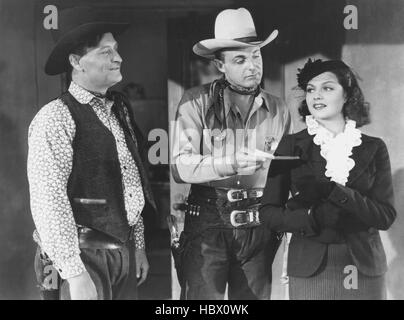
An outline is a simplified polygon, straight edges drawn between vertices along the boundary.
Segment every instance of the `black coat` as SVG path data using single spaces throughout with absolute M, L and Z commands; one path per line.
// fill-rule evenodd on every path
M 309 135 L 306 129 L 296 134 L 285 136 L 281 141 L 276 151 L 276 155 L 292 155 L 299 156 L 301 160 L 285 161 L 272 160 L 264 193 L 260 215 L 271 230 L 278 232 L 292 232 L 288 255 L 288 274 L 292 276 L 307 277 L 315 273 L 318 269 L 327 251 L 327 239 L 330 234 L 337 233 L 345 239 L 354 263 L 361 273 L 371 276 L 381 275 L 386 272 L 387 266 L 385 253 L 378 230 L 388 230 L 397 215 L 393 206 L 394 198 L 389 157 L 385 143 L 380 139 L 362 134 L 362 144 L 353 148 L 351 157 L 355 162 L 355 166 L 349 173 L 348 181 L 345 187 L 337 183 L 327 200 L 329 210 L 334 210 L 341 214 L 339 224 L 342 228 L 337 231 L 328 229 L 319 230 L 313 218 L 306 209 L 291 210 L 285 207 L 290 192 L 297 193 L 295 182 L 303 176 L 314 175 L 318 180 L 328 181 L 325 172 L 326 161 L 320 154 L 320 147 L 313 143 L 313 136 Z

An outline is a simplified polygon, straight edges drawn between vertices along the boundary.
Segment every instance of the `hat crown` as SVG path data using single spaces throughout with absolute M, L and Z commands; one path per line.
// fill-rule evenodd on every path
M 65 34 L 73 30 L 82 25 L 90 23 L 94 23 L 107 21 L 105 13 L 90 7 L 74 7 L 59 11 L 58 24 L 58 29 L 53 32 L 53 36 L 58 39 Z
M 257 37 L 255 26 L 252 17 L 250 13 L 247 9 L 243 8 L 237 9 L 227 9 L 219 13 L 216 19 L 215 24 L 215 39 L 235 39 L 249 37 Z

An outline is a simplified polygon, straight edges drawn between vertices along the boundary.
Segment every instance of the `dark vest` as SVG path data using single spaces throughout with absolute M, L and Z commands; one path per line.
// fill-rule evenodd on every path
M 90 104 L 82 105 L 67 91 L 61 97 L 62 101 L 67 105 L 76 126 L 76 131 L 73 143 L 73 164 L 67 187 L 67 192 L 72 208 L 74 217 L 77 224 L 92 228 L 105 233 L 123 242 L 129 239 L 131 229 L 128 223 L 124 202 L 121 170 L 114 136 L 98 117 Z M 123 129 L 127 146 L 134 159 L 139 171 L 145 197 L 145 206 L 150 205 L 155 208 L 154 202 L 144 168 L 139 154 L 136 137 L 129 129 L 122 115 L 122 103 L 115 102 L 112 109 L 116 115 Z M 102 201 L 84 201 L 79 199 L 89 199 Z

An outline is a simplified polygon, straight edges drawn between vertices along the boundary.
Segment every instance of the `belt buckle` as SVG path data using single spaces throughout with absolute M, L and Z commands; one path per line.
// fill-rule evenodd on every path
M 230 215 L 230 222 L 233 226 L 237 228 L 238 227 L 256 222 L 258 225 L 259 223 L 259 221 L 258 210 L 233 210 Z M 248 219 L 248 221 L 246 222 L 238 222 L 237 223 L 236 218 L 238 214 L 243 214 L 247 215 Z
M 261 198 L 263 195 L 263 190 L 258 190 L 256 191 L 255 192 L 255 197 L 257 198 Z
M 243 200 L 247 198 L 248 196 L 247 190 L 231 189 L 227 191 L 227 197 L 229 202 L 235 202 Z M 238 193 L 237 194 L 242 196 L 242 198 L 234 198 L 234 193 Z
M 259 198 L 263 196 L 263 190 L 254 190 L 250 191 L 250 197 L 249 195 L 249 191 L 245 189 L 230 189 L 227 193 L 227 197 L 229 202 L 235 202 L 250 198 Z M 234 197 L 235 192 L 237 194 L 237 198 Z

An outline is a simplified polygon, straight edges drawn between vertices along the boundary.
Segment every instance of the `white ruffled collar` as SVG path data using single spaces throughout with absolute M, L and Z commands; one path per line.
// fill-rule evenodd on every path
M 361 131 L 356 128 L 356 122 L 348 119 L 343 132 L 334 137 L 333 133 L 317 122 L 313 116 L 310 115 L 306 117 L 307 130 L 310 135 L 314 135 L 313 142 L 321 148 L 320 155 L 327 160 L 325 176 L 329 177 L 331 181 L 336 182 L 340 184 L 345 185 L 348 180 L 349 172 L 355 165 L 355 163 L 351 157 L 353 147 L 361 145 Z

